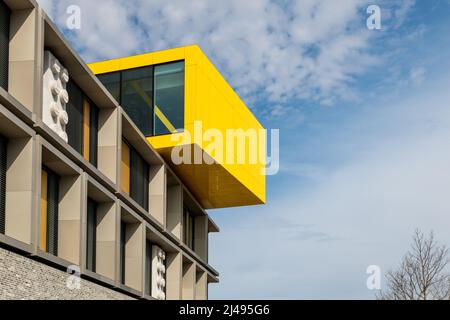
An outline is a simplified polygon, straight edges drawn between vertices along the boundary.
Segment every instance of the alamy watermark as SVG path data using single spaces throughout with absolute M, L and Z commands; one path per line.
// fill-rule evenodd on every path
M 66 8 L 66 13 L 68 16 L 66 22 L 66 27 L 70 30 L 80 30 L 81 28 L 81 9 L 79 6 L 75 5 L 71 5 Z
M 80 267 L 75 265 L 72 265 L 67 268 L 67 274 L 69 274 L 69 275 L 66 280 L 66 287 L 70 290 L 80 290 L 81 288 L 81 272 Z
M 381 21 L 381 8 L 377 5 L 369 5 L 367 9 L 367 14 L 369 14 L 369 16 L 367 19 L 366 24 L 368 29 L 371 30 L 381 30 L 382 26 Z
M 195 121 L 193 133 L 188 130 L 180 130 L 179 134 L 173 134 L 170 139 L 177 144 L 172 150 L 171 157 L 172 161 L 175 165 L 192 164 L 201 164 L 212 165 L 216 164 L 235 165 L 251 165 L 260 166 L 260 175 L 274 175 L 278 173 L 279 169 L 279 129 L 274 129 L 270 130 L 270 156 L 267 152 L 268 129 L 230 129 L 222 130 L 215 128 L 203 129 L 203 121 Z M 197 146 L 192 149 L 192 145 Z
M 366 281 L 366 285 L 369 290 L 380 290 L 381 288 L 381 268 L 377 265 L 371 265 L 367 267 L 366 272 L 369 275 Z
M 69 5 L 66 10 L 67 17 L 66 22 L 66 27 L 70 30 L 77 30 L 81 29 L 82 17 L 81 8 L 77 5 Z M 376 5 L 369 5 L 366 11 L 369 16 L 366 22 L 367 28 L 370 30 L 381 30 L 382 26 L 381 21 L 381 10 L 380 6 Z

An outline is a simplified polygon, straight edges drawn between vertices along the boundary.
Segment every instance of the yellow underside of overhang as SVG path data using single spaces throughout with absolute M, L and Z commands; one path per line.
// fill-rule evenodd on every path
M 201 163 L 203 164 L 180 164 L 174 165 L 172 161 L 172 147 L 156 148 L 161 155 L 171 167 L 172 169 L 205 209 L 212 209 L 244 206 L 265 204 L 265 186 L 261 185 L 261 182 L 253 180 L 254 186 L 246 186 L 242 180 L 238 180 L 224 165 L 216 162 L 213 164 Z M 191 154 L 204 151 L 200 149 L 198 145 L 194 144 L 190 144 Z M 148 139 L 150 143 L 161 137 L 153 137 Z M 254 193 L 257 189 L 260 195 Z M 203 155 L 204 158 L 209 157 L 209 155 Z M 253 182 L 251 178 L 246 182 Z

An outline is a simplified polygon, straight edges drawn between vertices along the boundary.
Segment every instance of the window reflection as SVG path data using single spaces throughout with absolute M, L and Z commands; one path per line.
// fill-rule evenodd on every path
M 121 105 L 133 121 L 143 133 L 146 137 L 152 135 L 153 131 L 152 121 L 153 117 L 153 67 L 146 67 L 144 68 L 135 69 L 124 71 L 122 74 Z
M 120 72 L 110 73 L 97 76 L 106 88 L 116 100 L 116 101 L 120 103 L 120 75 Z
M 178 63 L 173 63 L 155 66 L 155 121 L 154 123 L 155 127 L 154 133 L 157 135 L 173 133 L 176 129 L 182 129 L 184 125 L 184 62 L 176 62 Z

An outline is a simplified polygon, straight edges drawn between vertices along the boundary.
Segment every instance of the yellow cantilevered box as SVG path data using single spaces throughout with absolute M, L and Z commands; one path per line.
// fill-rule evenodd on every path
M 177 132 L 155 103 L 154 114 L 172 133 L 148 137 L 149 142 L 165 159 L 194 195 L 204 208 L 209 209 L 264 204 L 266 196 L 265 158 L 266 150 L 266 136 L 262 126 L 197 45 L 189 46 L 94 63 L 89 65 L 92 71 L 98 75 L 179 61 L 184 61 L 184 129 Z M 186 156 L 186 150 L 190 150 L 192 162 L 179 164 L 172 161 L 172 153 L 178 154 L 180 145 L 184 146 L 182 155 Z M 214 164 L 194 162 L 194 155 L 203 153 L 205 159 L 214 160 Z

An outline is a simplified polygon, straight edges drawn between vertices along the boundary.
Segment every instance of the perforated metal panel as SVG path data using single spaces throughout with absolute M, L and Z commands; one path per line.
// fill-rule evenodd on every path
M 89 139 L 90 143 L 90 162 L 95 166 L 97 166 L 98 152 L 98 126 L 99 112 L 98 107 L 91 103 L 90 116 L 90 135 Z
M 97 214 L 97 203 L 88 197 L 87 210 L 87 236 L 86 265 L 87 269 L 96 272 L 96 236 Z
M 79 87 L 72 81 L 69 81 L 67 85 L 67 90 L 69 94 L 69 102 L 66 106 L 66 110 L 68 114 L 69 121 L 66 127 L 66 131 L 68 136 L 68 141 L 69 145 L 73 147 L 77 151 L 81 154 L 83 149 L 83 105 L 84 99 L 83 94 Z
M 6 182 L 7 160 L 7 140 L 4 136 L 0 136 L 0 233 L 5 234 L 5 206 L 6 186 Z
M 130 178 L 131 182 L 130 187 L 130 193 L 131 197 L 145 209 L 148 210 L 148 196 L 149 188 L 148 190 L 149 178 L 149 166 L 141 156 L 133 149 L 131 149 L 131 169 Z
M 191 244 L 190 247 L 192 250 L 195 250 L 195 217 L 191 215 L 190 218 L 191 232 L 190 237 L 191 235 L 190 244 Z
M 8 7 L 4 3 L 2 0 L 0 0 L 0 86 L 6 90 L 8 90 L 8 75 L 9 53 L 9 45 L 10 23 L 10 11 Z
M 151 295 L 152 291 L 152 247 L 153 245 L 150 241 L 146 241 L 146 249 L 145 270 L 145 286 L 146 294 Z
M 194 250 L 195 242 L 195 217 L 190 213 L 188 209 L 184 209 L 183 222 L 184 231 L 184 235 L 183 239 L 185 244 L 193 250 Z
M 122 284 L 125 284 L 125 262 L 126 248 L 125 250 L 126 244 L 126 224 L 122 220 L 120 228 L 120 279 Z
M 54 173 L 54 172 L 47 170 L 48 175 L 47 198 L 47 252 L 57 256 L 58 252 L 58 223 L 59 187 L 59 176 Z

